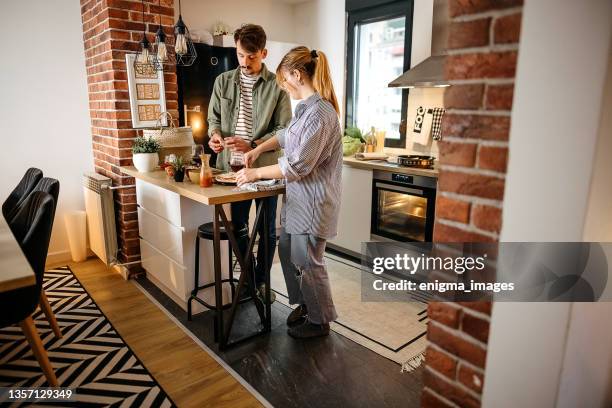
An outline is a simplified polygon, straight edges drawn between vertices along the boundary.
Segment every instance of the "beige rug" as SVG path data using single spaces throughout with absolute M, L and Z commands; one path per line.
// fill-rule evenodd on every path
M 361 274 L 360 265 L 326 253 L 326 259 L 334 303 L 339 317 L 331 326 L 332 330 L 369 349 L 401 365 L 403 371 L 411 371 L 423 362 L 426 343 L 427 304 L 419 302 L 361 302 Z M 271 274 L 271 287 L 278 293 L 277 300 L 288 306 L 287 291 L 280 263 L 273 263 Z

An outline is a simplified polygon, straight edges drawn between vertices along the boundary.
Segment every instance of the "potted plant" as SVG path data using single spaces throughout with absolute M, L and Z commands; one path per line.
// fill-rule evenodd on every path
M 161 147 L 160 143 L 156 139 L 139 136 L 135 140 L 132 149 L 133 156 L 132 158 L 134 165 L 139 172 L 149 172 L 155 170 L 158 164 L 159 160 L 158 152 L 160 151 Z
M 178 156 L 171 164 L 174 170 L 174 180 L 177 182 L 183 182 L 184 177 L 185 173 L 185 164 L 183 160 L 182 156 Z

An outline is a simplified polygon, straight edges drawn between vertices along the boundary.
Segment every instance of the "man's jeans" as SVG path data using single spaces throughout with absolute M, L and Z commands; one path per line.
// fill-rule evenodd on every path
M 269 236 L 268 269 L 268 274 L 272 265 L 276 247 L 276 222 L 277 196 L 260 199 L 255 199 L 257 210 L 262 203 L 262 199 L 267 201 L 267 212 Z M 251 206 L 253 200 L 248 200 L 231 203 L 231 216 L 235 231 L 248 227 L 249 221 L 249 214 Z M 263 268 L 265 262 L 264 255 L 263 226 L 263 219 L 258 229 L 259 239 L 257 255 L 255 265 L 255 285 L 258 287 L 265 282 L 265 272 Z M 240 253 L 245 254 L 248 244 L 248 238 L 239 240 Z

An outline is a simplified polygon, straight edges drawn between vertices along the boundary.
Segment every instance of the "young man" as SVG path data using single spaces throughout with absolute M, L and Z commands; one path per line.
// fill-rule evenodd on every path
M 266 44 L 266 34 L 260 25 L 246 24 L 234 32 L 239 68 L 224 73 L 218 76 L 215 82 L 209 106 L 208 116 L 210 148 L 218 154 L 216 167 L 229 172 L 229 160 L 240 160 L 244 154 L 275 135 L 281 129 L 287 126 L 292 116 L 289 96 L 277 86 L 275 74 L 269 72 L 263 62 L 267 55 Z M 266 198 L 269 230 L 269 250 L 268 265 L 271 266 L 276 246 L 276 219 L 277 197 Z M 237 231 L 248 226 L 251 200 L 231 204 L 231 212 L 232 222 Z M 255 267 L 255 284 L 263 300 L 265 291 L 265 279 L 263 243 L 260 238 Z M 279 156 L 279 150 L 262 154 L 251 166 L 260 167 L 276 164 Z M 243 253 L 246 249 L 247 241 L 242 239 L 239 243 Z M 261 205 L 262 199 L 256 199 L 256 206 Z M 268 301 L 274 302 L 273 291 Z M 260 237 L 264 235 L 260 229 Z

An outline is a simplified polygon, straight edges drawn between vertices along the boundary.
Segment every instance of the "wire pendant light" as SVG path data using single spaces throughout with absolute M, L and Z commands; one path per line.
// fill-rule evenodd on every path
M 158 64 L 157 69 L 160 71 L 175 71 L 175 67 L 176 61 L 172 46 L 166 42 L 167 38 L 168 38 L 163 29 L 161 21 L 161 14 L 158 14 L 159 22 L 158 30 L 156 31 L 155 40 L 153 47 L 153 51 Z M 161 6 L 160 0 L 157 6 Z
M 139 43 L 139 48 L 134 61 L 134 69 L 138 74 L 145 75 L 149 75 L 153 74 L 160 69 L 157 58 L 146 35 L 146 25 L 144 17 L 144 0 L 141 0 L 142 8 L 142 20 L 144 27 L 141 41 Z
M 179 16 L 174 28 L 175 43 L 176 65 L 179 66 L 191 66 L 197 57 L 196 51 L 188 29 L 183 21 L 181 13 L 181 2 L 179 1 Z

